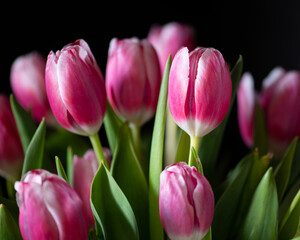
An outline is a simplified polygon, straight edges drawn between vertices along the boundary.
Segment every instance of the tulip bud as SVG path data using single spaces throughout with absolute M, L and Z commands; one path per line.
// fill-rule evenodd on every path
M 195 36 L 194 29 L 188 25 L 175 22 L 172 22 L 161 26 L 156 25 L 151 28 L 149 32 L 148 37 L 149 42 L 153 45 L 157 52 L 159 59 L 161 68 L 161 72 L 163 73 L 165 66 L 167 60 L 169 55 L 174 56 L 179 49 L 186 46 L 189 50 L 193 50 L 195 47 Z
M 65 129 L 78 134 L 89 136 L 96 134 L 99 130 L 102 124 L 106 109 L 106 96 L 104 78 L 88 45 L 84 40 L 79 40 L 71 44 L 66 45 L 62 50 L 55 53 L 51 51 L 46 64 L 46 88 L 49 101 L 52 110 L 57 120 Z
M 237 98 L 238 116 L 238 120 L 240 132 L 243 140 L 248 147 L 251 147 L 253 144 L 254 119 L 255 111 L 255 99 L 254 80 L 251 74 L 249 73 L 244 73 L 241 79 L 240 84 L 237 91 Z
M 197 171 L 195 167 L 191 167 L 183 162 L 182 162 L 168 166 L 161 174 L 160 179 L 159 210 L 161 221 L 166 232 L 170 239 L 175 240 L 200 240 L 205 236 L 211 226 L 214 210 L 214 195 L 211 186 L 204 176 Z
M 15 188 L 17 192 L 17 202 L 20 210 L 19 219 L 19 224 L 23 240 L 57 239 L 66 240 L 76 239 L 79 240 L 84 240 L 88 239 L 89 230 L 86 216 L 84 211 L 82 202 L 76 192 L 61 178 L 44 170 L 34 170 L 23 176 L 22 181 L 15 183 Z
M 18 57 L 13 63 L 11 69 L 11 74 L 10 79 L 12 90 L 17 100 L 24 109 L 32 111 L 33 116 L 36 121 L 40 122 L 44 116 L 45 120 L 46 118 L 47 123 L 54 125 L 55 123 L 53 115 L 49 105 L 46 92 L 45 81 L 45 71 L 46 61 L 38 52 L 34 52 Z
M 155 114 L 161 82 L 159 61 L 156 52 L 150 43 L 146 40 L 139 41 L 137 38 L 123 40 L 113 39 L 110 44 L 106 72 L 106 88 L 109 100 L 115 112 L 124 119 L 139 126 L 140 126 L 150 119 Z
M 3 177 L 15 180 L 20 177 L 23 161 L 24 156 L 20 138 L 15 121 L 11 108 L 9 100 L 5 95 L 0 95 L 0 175 Z
M 197 48 L 190 53 L 186 47 L 178 51 L 175 56 L 170 70 L 168 99 L 170 111 L 176 123 L 191 136 L 202 137 L 217 127 L 224 118 L 229 108 L 230 104 L 232 87 L 230 73 L 228 67 L 221 54 L 218 50 L 211 48 Z
M 95 154 L 94 150 L 88 150 L 82 158 L 75 155 L 74 157 L 73 178 L 73 187 L 81 199 L 84 205 L 84 209 L 88 217 L 89 227 L 93 227 L 95 224 L 94 216 L 92 211 L 90 201 L 90 197 L 91 185 L 94 177 L 99 167 L 99 163 Z M 110 165 L 111 154 L 109 148 L 103 148 L 103 150 L 105 157 L 108 162 L 108 165 Z

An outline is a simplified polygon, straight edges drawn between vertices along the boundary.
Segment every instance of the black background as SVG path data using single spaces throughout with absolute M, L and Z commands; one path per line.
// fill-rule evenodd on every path
M 39 6 L 35 5 L 30 5 L 21 6 L 16 3 L 12 6 L 4 5 L 1 9 L 1 69 L 0 92 L 9 94 L 11 91 L 9 83 L 10 65 L 17 56 L 36 50 L 46 57 L 51 50 L 57 51 L 67 44 L 81 38 L 87 41 L 104 75 L 109 42 L 113 37 L 124 38 L 135 36 L 142 38 L 146 37 L 150 28 L 154 24 L 164 24 L 171 21 L 184 22 L 193 25 L 197 32 L 197 42 L 199 46 L 214 47 L 221 51 L 227 62 L 234 63 L 241 53 L 244 59 L 244 71 L 249 71 L 254 75 L 257 90 L 262 80 L 274 66 L 281 66 L 289 70 L 293 69 L 300 70 L 300 1 L 261 0 L 263 1 L 180 1 L 167 3 L 163 2 L 142 2 L 124 3 L 96 1 L 92 3 L 86 2 L 73 2 L 62 4 L 54 4 L 54 2 L 41 2 Z M 240 156 L 247 150 L 240 138 L 236 120 L 236 105 L 231 116 L 229 126 L 226 132 L 226 137 L 232 140 L 225 143 L 223 148 L 237 149 Z

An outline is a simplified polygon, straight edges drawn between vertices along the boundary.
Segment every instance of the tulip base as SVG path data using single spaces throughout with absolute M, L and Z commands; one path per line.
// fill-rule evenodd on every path
M 198 170 L 199 166 L 199 165 L 195 158 L 191 155 L 193 155 L 193 151 L 192 149 L 194 148 L 198 154 L 198 150 L 200 141 L 200 137 L 194 136 L 190 136 L 190 147 L 189 158 L 188 165 L 191 166 L 195 166 Z M 199 159 L 199 156 L 198 157 Z

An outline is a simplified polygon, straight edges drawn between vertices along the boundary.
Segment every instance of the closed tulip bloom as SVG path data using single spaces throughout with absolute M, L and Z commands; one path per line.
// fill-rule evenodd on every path
M 238 117 L 238 121 L 241 135 L 243 140 L 248 147 L 251 147 L 253 144 L 253 135 L 255 107 L 256 100 L 255 97 L 254 80 L 251 74 L 247 72 L 245 73 L 244 73 L 241 79 L 240 84 L 237 91 L 237 97 Z
M 62 50 L 55 53 L 51 51 L 48 57 L 46 65 L 46 88 L 49 101 L 52 110 L 58 122 L 66 129 L 70 131 L 81 135 L 90 136 L 96 134 L 101 127 L 106 110 L 106 95 L 104 78 L 88 45 L 84 40 L 78 40 L 73 43 L 66 45 Z
M 176 123 L 191 136 L 202 137 L 217 127 L 224 118 L 229 108 L 230 104 L 232 87 L 230 73 L 227 65 L 223 58 L 222 54 L 217 50 L 212 48 L 206 48 L 200 47 L 191 52 L 185 47 L 177 52 L 173 60 L 170 71 L 168 100 L 170 111 Z
M 95 223 L 94 216 L 91 207 L 90 201 L 90 197 L 91 185 L 94 177 L 99 167 L 98 161 L 94 151 L 89 149 L 82 158 L 75 155 L 74 157 L 73 176 L 73 187 L 74 189 L 82 200 L 84 205 L 84 209 L 88 217 L 89 226 L 94 228 Z M 111 154 L 109 148 L 103 148 L 104 154 L 106 159 L 110 165 Z
M 75 240 L 84 240 L 88 239 L 89 229 L 86 216 L 83 207 L 82 201 L 74 190 L 68 185 L 66 181 L 56 175 L 50 173 L 45 170 L 34 170 L 23 176 L 22 181 L 15 183 L 15 188 L 17 192 L 17 202 L 20 210 L 19 217 L 19 224 L 22 236 L 24 240 L 40 240 L 44 239 Z
M 10 81 L 13 93 L 20 104 L 24 109 L 32 111 L 33 117 L 36 121 L 40 122 L 44 116 L 48 124 L 55 125 L 54 117 L 50 108 L 46 92 L 45 79 L 45 75 L 46 59 L 37 52 L 33 52 L 19 57 L 13 62 L 11 69 L 10 77 Z
M 3 177 L 14 180 L 18 179 L 20 177 L 23 161 L 24 156 L 20 138 L 15 121 L 13 114 L 11 109 L 10 102 L 7 96 L 0 94 L 0 175 Z
M 176 22 L 171 22 L 161 26 L 155 25 L 151 28 L 149 32 L 148 37 L 149 42 L 153 45 L 157 52 L 159 58 L 162 74 L 168 57 L 170 53 L 173 58 L 179 49 L 186 46 L 189 50 L 193 50 L 195 47 L 195 33 L 193 27 L 189 25 Z
M 182 162 L 168 166 L 161 174 L 160 179 L 159 208 L 161 221 L 167 234 L 171 240 L 200 240 L 206 235 L 211 225 L 214 212 L 214 195 L 211 186 L 204 176 L 197 171 L 195 167 L 191 167 L 183 162 Z
M 157 55 L 153 47 L 147 40 L 139 40 L 135 38 L 131 39 L 123 39 L 125 40 L 112 39 L 109 49 L 106 71 L 106 88 L 109 100 L 116 113 L 125 120 L 140 126 L 150 119 L 155 114 L 161 82 L 160 68 Z

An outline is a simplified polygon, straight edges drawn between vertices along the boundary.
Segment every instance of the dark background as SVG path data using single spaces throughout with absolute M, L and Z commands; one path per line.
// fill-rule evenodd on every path
M 251 71 L 256 81 L 256 88 L 259 89 L 261 81 L 274 66 L 281 66 L 289 70 L 294 69 L 300 70 L 300 1 L 263 0 L 259 1 L 178 1 L 170 3 L 141 2 L 121 4 L 114 2 L 75 2 L 63 5 L 50 2 L 43 2 L 38 6 L 20 6 L 16 2 L 14 6 L 2 6 L 1 27 L 1 68 L 0 93 L 11 93 L 9 82 L 10 67 L 14 59 L 20 55 L 36 50 L 46 57 L 51 50 L 60 50 L 64 45 L 81 38 L 86 40 L 95 56 L 104 75 L 109 42 L 113 37 L 124 38 L 135 36 L 142 38 L 146 37 L 150 28 L 154 24 L 164 24 L 171 21 L 184 22 L 193 25 L 197 32 L 197 42 L 199 46 L 214 47 L 221 51 L 226 61 L 233 64 L 241 53 L 244 59 L 244 71 Z M 238 155 L 244 154 L 247 150 L 240 138 L 236 120 L 236 107 L 235 105 L 225 136 L 233 141 L 226 141 L 225 147 L 237 149 Z

